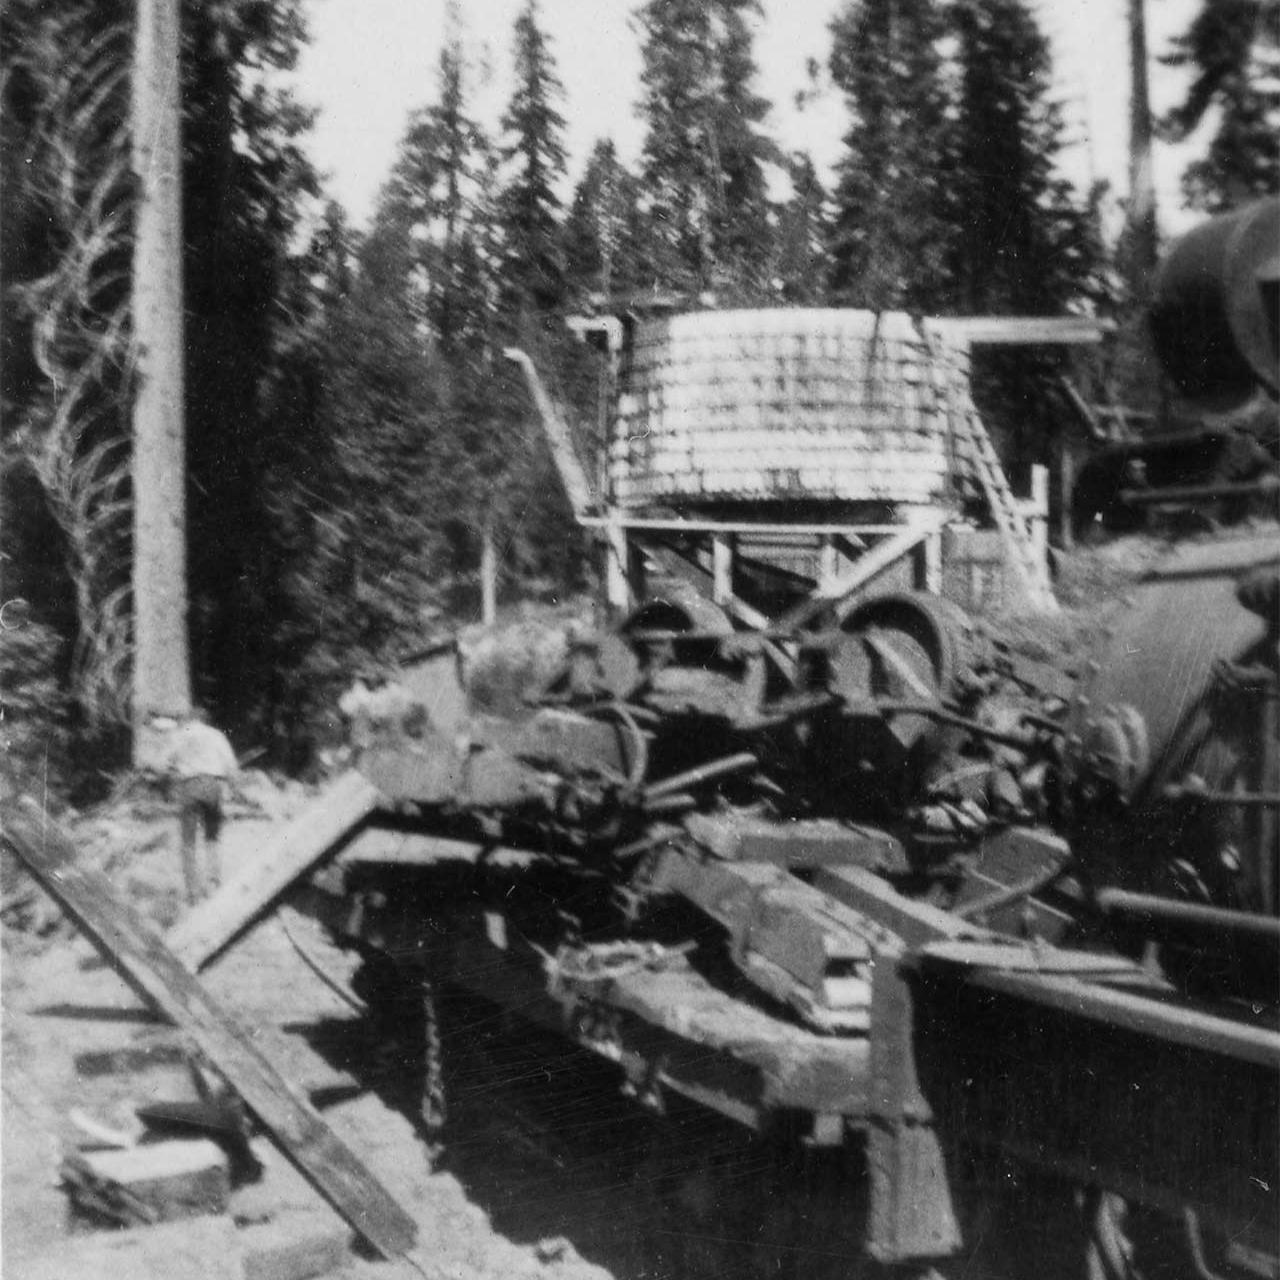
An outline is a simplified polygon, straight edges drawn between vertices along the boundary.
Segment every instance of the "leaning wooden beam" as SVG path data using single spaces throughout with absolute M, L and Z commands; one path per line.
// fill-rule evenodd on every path
M 951 513 L 937 508 L 919 513 L 897 533 L 858 557 L 846 573 L 827 583 L 821 584 L 817 591 L 783 615 L 775 625 L 781 628 L 797 629 L 806 626 L 821 613 L 865 587 L 875 578 L 915 548 L 919 543 L 941 531 L 951 517 Z
M 243 871 L 183 917 L 167 935 L 167 945 L 188 968 L 197 973 L 243 933 L 292 883 L 317 864 L 377 808 L 383 797 L 376 787 L 353 770 L 342 775 L 281 832 L 270 832 L 268 845 L 246 861 Z
M 381 1254 L 389 1258 L 406 1254 L 415 1243 L 416 1223 L 255 1046 L 249 1033 L 221 1008 L 140 916 L 115 898 L 109 881 L 100 873 L 84 865 L 64 832 L 28 796 L 0 810 L 0 842 L 10 847 L 91 942 L 142 999 L 186 1033 L 259 1118 L 275 1144 L 337 1212 Z
M 547 391 L 529 355 L 520 349 L 512 347 L 504 349 L 504 356 L 520 366 L 539 413 L 546 439 L 575 517 L 580 520 L 598 508 L 598 497 L 579 460 L 569 427 Z

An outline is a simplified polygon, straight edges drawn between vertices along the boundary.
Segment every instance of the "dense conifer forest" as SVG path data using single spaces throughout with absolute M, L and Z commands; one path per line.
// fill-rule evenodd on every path
M 509 35 L 513 69 L 506 108 L 490 130 L 476 116 L 475 39 L 456 5 L 428 96 L 409 119 L 370 225 L 357 232 L 326 192 L 303 147 L 313 114 L 282 85 L 307 38 L 305 0 L 188 0 L 182 26 L 190 630 L 195 695 L 236 738 L 284 768 L 303 764 L 341 690 L 442 626 L 475 616 L 482 536 L 497 541 L 505 598 L 558 598 L 586 588 L 590 570 L 518 373 L 501 354 L 512 343 L 534 352 L 589 458 L 600 448 L 595 357 L 565 330 L 564 316 L 645 294 L 723 306 L 833 305 L 963 313 L 1132 315 L 1124 242 L 1104 235 L 1097 192 L 1076 191 L 1056 166 L 1065 142 L 1048 43 L 1025 0 L 848 0 L 831 25 L 825 77 L 848 108 L 843 153 L 827 190 L 810 157 L 777 145 L 753 50 L 761 0 L 642 0 L 633 17 L 644 63 L 638 102 L 646 139 L 634 169 L 602 138 L 575 169 L 564 142 L 568 102 L 538 0 L 528 0 Z M 131 7 L 127 0 L 8 0 L 1 13 L 3 370 L 0 384 L 4 599 L 22 602 L 0 634 L 6 742 L 11 760 L 34 774 L 91 781 L 128 734 L 131 350 L 128 264 L 134 191 L 127 144 Z M 1206 154 L 1186 174 L 1190 201 L 1209 211 L 1278 187 L 1276 150 L 1250 60 L 1280 45 L 1277 0 L 1210 0 L 1170 57 L 1192 69 L 1190 94 L 1161 126 L 1179 137 L 1210 121 Z M 1053 407 L 1054 360 L 1030 354 L 985 369 L 980 390 L 1013 450 Z

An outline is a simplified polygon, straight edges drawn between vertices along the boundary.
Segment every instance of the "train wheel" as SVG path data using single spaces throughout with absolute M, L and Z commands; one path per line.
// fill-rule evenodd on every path
M 1202 1229 L 1195 1212 L 1187 1206 L 1179 1218 L 1131 1204 L 1121 1196 L 1091 1187 L 1079 1195 L 1086 1236 L 1086 1280 L 1206 1280 L 1254 1280 L 1261 1275 L 1275 1275 L 1278 1262 L 1274 1240 L 1233 1237 L 1229 1242 L 1218 1233 Z

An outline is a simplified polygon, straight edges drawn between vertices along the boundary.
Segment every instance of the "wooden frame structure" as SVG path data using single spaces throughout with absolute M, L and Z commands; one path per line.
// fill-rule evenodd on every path
M 913 586 L 936 593 L 941 590 L 942 553 L 941 534 L 952 513 L 940 508 L 917 507 L 907 512 L 901 524 L 806 521 L 802 520 L 776 522 L 733 519 L 659 517 L 633 514 L 614 509 L 604 516 L 581 518 L 584 527 L 601 531 L 605 545 L 605 596 L 610 611 L 625 612 L 645 599 L 645 582 L 649 572 L 647 550 L 664 537 L 684 540 L 710 572 L 710 599 L 728 610 L 749 626 L 766 627 L 770 619 L 738 598 L 735 588 L 739 556 L 749 543 L 809 548 L 819 568 L 812 595 L 818 600 L 838 599 L 866 585 L 906 556 L 912 557 Z
M 534 398 L 554 460 L 579 524 L 594 534 L 601 548 L 601 572 L 606 608 L 616 617 L 645 599 L 645 584 L 656 554 L 665 556 L 674 541 L 705 586 L 704 594 L 743 625 L 767 628 L 772 619 L 740 597 L 736 588 L 740 560 L 752 549 L 805 548 L 812 564 L 810 596 L 817 603 L 854 594 L 909 557 L 912 586 L 939 594 L 943 585 L 943 531 L 957 516 L 944 496 L 934 503 L 890 501 L 880 504 L 879 519 L 847 518 L 850 507 L 875 508 L 875 503 L 805 502 L 807 514 L 793 519 L 776 517 L 786 502 L 748 496 L 730 505 L 684 499 L 675 507 L 618 502 L 612 472 L 594 486 L 577 456 L 566 421 L 541 382 L 530 356 L 514 347 L 505 354 L 521 366 Z M 1048 480 L 1046 467 L 1033 467 L 1031 497 L 1014 498 L 987 435 L 970 407 L 947 417 L 947 448 L 980 485 L 1010 563 L 1032 608 L 1056 608 L 1048 582 Z M 1083 317 L 924 318 L 916 326 L 934 369 L 927 375 L 939 395 L 944 368 L 965 377 L 973 345 L 1097 344 L 1110 329 L 1106 323 Z M 572 318 L 568 324 L 581 340 L 596 344 L 607 357 L 607 378 L 615 388 L 628 327 L 615 316 Z

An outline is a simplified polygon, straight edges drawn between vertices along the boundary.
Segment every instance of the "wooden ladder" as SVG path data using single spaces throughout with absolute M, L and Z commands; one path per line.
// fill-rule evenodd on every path
M 1027 604 L 1037 612 L 1056 613 L 1060 610 L 1049 579 L 1047 561 L 1038 553 L 1026 520 L 1008 484 L 1007 476 L 969 392 L 966 364 L 954 347 L 929 334 L 927 322 L 923 327 L 940 408 L 950 423 L 954 456 L 960 470 L 977 481 L 1001 538 L 1007 558 L 1017 575 Z

